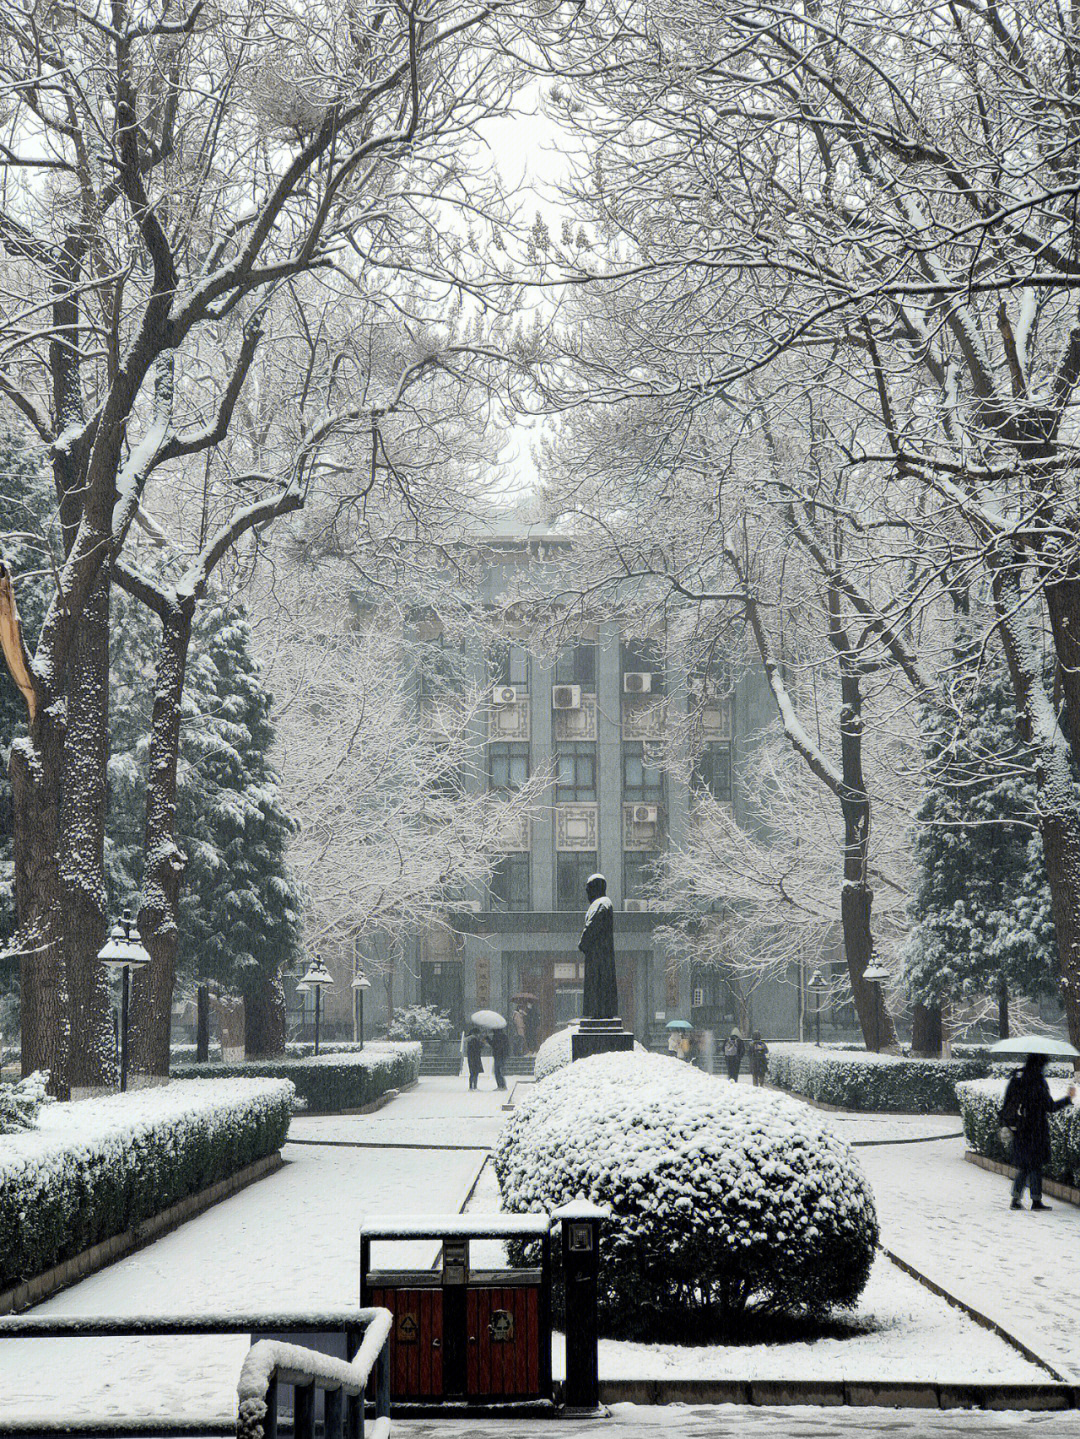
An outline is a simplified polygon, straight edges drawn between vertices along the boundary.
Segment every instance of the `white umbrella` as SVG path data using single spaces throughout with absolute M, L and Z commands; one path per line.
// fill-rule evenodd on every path
M 1069 1043 L 1046 1036 L 1020 1036 L 998 1041 L 990 1047 L 990 1054 L 1011 1055 L 1017 1056 L 1033 1054 L 1059 1058 L 1073 1058 L 1080 1057 L 1080 1052 Z
M 471 1015 L 470 1022 L 477 1027 L 494 1030 L 507 1028 L 507 1021 L 503 1016 L 492 1010 L 478 1010 Z

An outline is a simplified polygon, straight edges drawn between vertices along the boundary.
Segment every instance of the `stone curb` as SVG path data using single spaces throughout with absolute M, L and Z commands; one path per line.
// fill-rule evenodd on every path
M 1017 1167 L 968 1150 L 963 1157 L 969 1162 L 986 1170 L 1014 1179 L 1017 1173 Z M 1044 1178 L 1042 1187 L 1047 1194 L 1069 1204 L 1080 1206 L 1080 1188 L 1065 1185 L 1057 1181 Z
M 246 1166 L 232 1175 L 180 1201 L 129 1229 L 100 1242 L 36 1276 L 0 1293 L 0 1314 L 18 1312 L 41 1302 L 55 1293 L 138 1249 L 282 1166 L 284 1161 L 277 1151 Z
M 824 1406 L 1041 1411 L 1073 1409 L 1080 1405 L 1080 1389 L 1067 1384 L 922 1383 L 897 1381 L 650 1379 L 600 1380 L 600 1399 L 605 1405 L 628 1402 L 643 1405 L 692 1404 L 734 1404 L 760 1407 L 787 1406 Z

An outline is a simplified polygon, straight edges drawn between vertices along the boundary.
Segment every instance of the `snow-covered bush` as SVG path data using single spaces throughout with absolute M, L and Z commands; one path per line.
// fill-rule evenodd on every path
M 37 1128 L 0 1138 L 0 1290 L 13 1286 L 133 1226 L 281 1148 L 287 1135 L 293 1094 L 290 1084 L 263 1080 L 178 1083 L 74 1103 L 48 1105 L 39 1112 Z
M 956 1088 L 965 1136 L 970 1147 L 974 1152 L 1005 1163 L 1012 1163 L 1011 1143 L 1003 1144 L 999 1135 L 998 1115 L 1004 1098 L 1008 1078 L 994 1077 L 960 1083 Z M 1080 1185 L 1080 1109 L 1075 1104 L 1049 1116 L 1050 1160 L 1044 1171 L 1049 1177 L 1068 1185 Z M 1065 1093 L 1066 1083 L 1051 1080 L 1051 1092 L 1056 1099 Z
M 771 1044 L 768 1061 L 768 1079 L 773 1085 L 821 1103 L 852 1110 L 883 1112 L 957 1113 L 956 1084 L 960 1081 L 984 1077 L 990 1069 L 986 1058 L 932 1060 L 794 1044 Z
M 878 1234 L 873 1196 L 851 1152 L 821 1117 L 787 1098 L 729 1084 L 664 1056 L 636 1052 L 594 1056 L 550 1074 L 519 1106 L 500 1135 L 493 1158 L 506 1210 L 550 1210 L 580 1195 L 610 1208 L 613 1218 L 603 1226 L 600 1248 L 600 1318 L 606 1333 L 637 1338 L 696 1337 L 728 1326 L 749 1306 L 794 1313 L 854 1305 L 867 1280 Z
M 392 1088 L 400 1089 L 415 1082 L 419 1076 L 422 1049 L 419 1043 L 369 1043 L 360 1051 L 321 1054 L 315 1057 L 246 1061 L 233 1065 L 206 1063 L 173 1066 L 173 1074 L 180 1078 L 263 1077 L 289 1079 L 295 1088 L 298 1108 L 326 1113 L 357 1109 L 375 1101 Z
M 538 1081 L 572 1062 L 571 1049 L 571 1038 L 577 1027 L 575 1022 L 568 1027 L 555 1032 L 539 1046 L 536 1052 L 533 1071 L 534 1079 Z M 644 1047 L 636 1039 L 633 1046 L 636 1051 L 645 1052 Z
M 46 1091 L 48 1072 L 36 1071 L 30 1075 L 13 1084 L 0 1083 L 0 1134 L 8 1134 L 33 1128 L 42 1104 L 52 1102 Z
M 387 1039 L 393 1041 L 404 1041 L 417 1040 L 440 1041 L 450 1038 L 454 1030 L 449 1015 L 435 1006 L 411 1005 L 395 1010 L 387 1030 Z

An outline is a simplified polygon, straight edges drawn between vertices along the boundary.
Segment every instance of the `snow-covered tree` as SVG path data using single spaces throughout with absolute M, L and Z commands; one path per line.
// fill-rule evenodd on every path
M 1001 1036 L 1007 1037 L 1009 995 L 1042 996 L 1055 989 L 1057 948 L 1038 818 L 1034 749 L 1018 738 L 1014 697 L 1002 660 L 996 656 L 981 667 L 968 665 L 952 688 L 954 715 L 936 707 L 926 712 L 922 725 L 924 796 L 916 812 L 914 855 L 917 869 L 911 908 L 912 928 L 904 947 L 905 979 L 914 996 L 934 1004 L 990 998 L 997 1007 Z

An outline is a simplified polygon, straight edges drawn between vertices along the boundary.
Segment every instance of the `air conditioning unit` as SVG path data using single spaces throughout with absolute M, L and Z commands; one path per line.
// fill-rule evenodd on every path
M 517 704 L 519 697 L 517 686 L 502 685 L 494 687 L 492 695 L 492 701 L 494 705 L 502 707 Z
M 552 705 L 554 710 L 579 710 L 581 706 L 581 686 L 558 685 L 553 687 L 552 694 Z
M 650 908 L 648 901 L 641 899 L 627 899 L 624 903 L 624 910 L 629 913 L 639 913 L 648 912 Z
M 652 688 L 653 676 L 651 672 L 626 672 L 623 677 L 623 688 L 625 694 L 642 694 L 650 692 Z
M 657 805 L 637 804 L 633 806 L 632 821 L 635 825 L 656 825 L 658 817 L 658 809 Z

